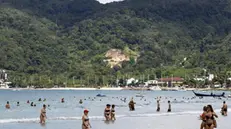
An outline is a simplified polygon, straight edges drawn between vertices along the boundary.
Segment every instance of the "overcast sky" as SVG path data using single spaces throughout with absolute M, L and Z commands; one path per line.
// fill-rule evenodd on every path
M 104 3 L 109 3 L 115 1 L 123 1 L 121 0 L 96 0 L 99 1 L 101 3 L 106 4 Z

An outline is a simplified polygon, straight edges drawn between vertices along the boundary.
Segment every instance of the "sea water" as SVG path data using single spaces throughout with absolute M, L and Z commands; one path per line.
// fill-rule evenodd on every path
M 217 121 L 219 129 L 231 129 L 231 125 L 227 122 L 231 120 L 230 113 L 227 118 L 220 115 L 220 110 L 223 101 L 226 101 L 229 107 L 231 106 L 231 100 L 224 98 L 193 98 L 194 94 L 190 91 L 185 92 L 179 91 L 149 91 L 143 92 L 144 98 L 136 97 L 137 91 L 102 91 L 98 90 L 92 91 L 64 90 L 22 90 L 18 91 L 6 90 L 0 90 L 0 129 L 81 129 L 81 118 L 84 109 L 88 109 L 92 129 L 195 129 L 199 128 L 201 121 L 199 120 L 199 116 L 202 112 L 203 105 L 212 104 L 219 117 Z M 104 109 L 106 104 L 116 104 L 116 116 L 117 120 L 113 122 L 105 122 L 103 115 Z M 47 117 L 48 117 L 46 125 L 41 126 L 39 123 L 39 115 L 43 104 L 50 105 L 47 109 Z M 128 107 L 128 102 L 133 97 L 136 104 L 136 110 L 131 112 Z M 160 108 L 161 107 L 160 112 L 156 112 L 156 98 L 161 96 Z M 168 104 L 167 100 L 171 101 L 172 109 L 172 113 L 167 113 Z M 5 109 L 5 105 L 8 100 L 11 106 L 9 110 Z M 36 104 L 36 107 L 31 107 L 30 104 L 27 104 L 27 100 Z M 98 93 L 106 95 L 106 97 L 96 97 Z M 38 98 L 46 99 L 46 101 L 39 102 Z M 61 98 L 65 98 L 65 103 L 61 103 Z M 79 104 L 79 99 L 83 99 L 83 104 Z M 120 101 L 127 97 L 126 102 Z M 20 102 L 20 106 L 17 106 L 17 102 Z

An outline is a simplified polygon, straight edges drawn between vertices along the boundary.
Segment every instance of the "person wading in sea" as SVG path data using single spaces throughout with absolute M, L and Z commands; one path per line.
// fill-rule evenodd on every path
M 221 111 L 222 115 L 227 116 L 227 111 L 228 107 L 225 101 L 223 103 L 223 107 L 222 105 Z
M 167 112 L 171 112 L 171 104 L 169 100 L 168 102 L 168 108 Z
M 113 104 L 111 108 L 111 119 L 112 121 L 116 120 L 115 115 L 115 105 Z
M 107 104 L 105 110 L 104 109 L 104 114 L 106 121 L 109 121 L 110 119 L 111 105 L 109 104 Z
M 89 111 L 88 110 L 84 110 L 84 113 L 82 117 L 82 129 L 90 129 L 91 127 L 88 115 Z
M 205 129 L 212 129 L 217 128 L 217 124 L 215 118 L 214 117 L 218 118 L 218 117 L 214 111 L 211 105 L 207 105 L 207 113 L 205 117 L 206 117 L 206 120 Z
M 6 109 L 10 109 L 10 105 L 8 100 L 7 103 L 5 106 Z
M 159 112 L 160 110 L 160 100 L 157 100 L 157 110 L 155 111 Z
M 133 97 L 129 103 L 129 107 L 130 111 L 134 111 L 135 109 L 135 104 L 137 104 L 133 101 Z
M 42 110 L 41 108 L 40 117 L 40 122 L 41 124 L 45 124 L 46 122 L 46 117 L 47 119 L 46 112 L 46 105 L 44 103 Z

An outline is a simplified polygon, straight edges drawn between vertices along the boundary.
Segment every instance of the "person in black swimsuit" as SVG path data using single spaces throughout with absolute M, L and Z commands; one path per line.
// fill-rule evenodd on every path
M 109 121 L 110 119 L 110 114 L 111 108 L 110 110 L 111 105 L 109 104 L 107 104 L 105 110 L 104 109 L 104 114 L 106 121 Z
M 228 107 L 225 101 L 223 103 L 223 107 L 222 105 L 221 111 L 222 115 L 227 116 L 227 111 Z
M 157 100 L 157 110 L 155 111 L 159 112 L 160 110 L 160 100 Z
M 90 129 L 91 127 L 88 115 L 89 110 L 88 112 L 88 110 L 84 110 L 84 115 L 82 117 L 82 129 Z
M 168 102 L 168 108 L 167 112 L 171 112 L 171 104 L 169 100 Z

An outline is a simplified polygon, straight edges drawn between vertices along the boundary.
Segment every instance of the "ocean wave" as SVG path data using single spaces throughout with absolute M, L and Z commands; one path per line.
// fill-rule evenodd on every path
M 116 115 L 117 118 L 136 117 L 152 117 L 167 116 L 171 116 L 188 115 L 194 115 L 198 114 L 198 116 L 203 112 L 201 111 L 185 111 L 183 112 L 178 112 L 162 113 L 154 113 L 146 114 L 148 113 L 144 114 L 132 114 L 120 115 Z M 0 124 L 13 123 L 39 123 L 39 118 L 23 118 L 19 119 L 0 119 Z M 50 118 L 46 119 L 48 120 L 80 120 L 83 118 L 81 117 L 52 117 Z M 92 120 L 104 120 L 104 116 L 90 116 L 89 118 Z M 221 109 L 216 109 L 215 112 L 219 112 L 220 110 Z

